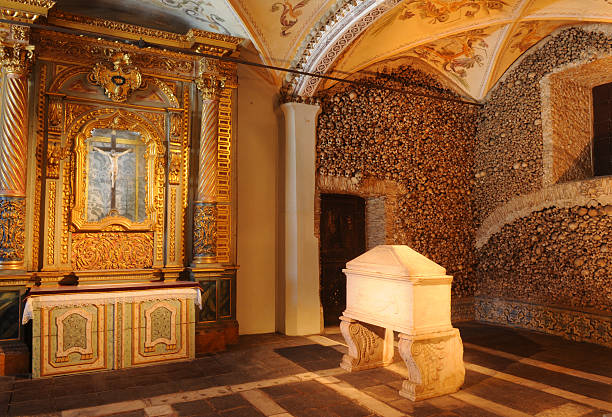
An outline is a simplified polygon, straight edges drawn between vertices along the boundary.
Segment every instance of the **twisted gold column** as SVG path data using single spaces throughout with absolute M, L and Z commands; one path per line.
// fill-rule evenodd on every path
M 202 95 L 202 109 L 197 191 L 196 200 L 194 206 L 193 229 L 193 261 L 195 267 L 216 262 L 217 218 L 217 174 L 219 95 L 220 90 L 224 87 L 224 79 L 219 76 L 218 61 L 204 59 L 200 64 L 200 74 L 196 83 Z
M 19 45 L 10 47 L 0 46 L 1 81 L 2 85 L 0 100 L 1 105 L 0 124 L 0 269 L 22 269 L 24 260 L 25 230 L 26 165 L 27 161 L 27 75 L 32 52 Z
M 218 117 L 219 101 L 217 96 L 211 99 L 203 100 L 203 105 L 201 123 L 200 148 L 199 155 L 199 167 L 198 186 L 197 201 L 206 202 L 216 202 L 217 193 L 216 189 L 217 159 L 218 145 L 217 141 L 218 133 Z

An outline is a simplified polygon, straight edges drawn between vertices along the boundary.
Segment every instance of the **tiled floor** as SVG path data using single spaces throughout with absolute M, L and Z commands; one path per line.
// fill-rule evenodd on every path
M 111 372 L 35 380 L 4 377 L 0 382 L 0 415 L 22 416 L 35 415 L 60 416 L 252 416 L 319 416 L 323 417 L 396 416 L 483 417 L 487 416 L 590 417 L 612 416 L 612 350 L 590 344 L 569 342 L 556 337 L 518 330 L 475 323 L 465 323 L 459 326 L 464 344 L 466 371 L 465 384 L 458 393 L 414 403 L 397 394 L 407 370 L 396 351 L 396 362 L 389 367 L 350 373 L 337 367 L 347 349 L 341 335 L 333 329 L 323 336 L 295 337 L 272 335 L 241 336 L 239 344 L 231 347 L 229 351 L 200 358 L 194 361 Z

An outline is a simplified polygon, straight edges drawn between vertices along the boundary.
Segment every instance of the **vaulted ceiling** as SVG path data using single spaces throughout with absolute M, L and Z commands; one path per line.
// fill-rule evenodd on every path
M 347 77 L 383 61 L 410 58 L 448 81 L 467 97 L 482 99 L 508 67 L 529 48 L 559 27 L 584 23 L 612 23 L 612 0 L 88 0 L 58 0 L 55 7 L 68 12 L 115 20 L 184 34 L 190 27 L 250 39 L 264 62 L 272 65 L 340 77 Z M 332 84 L 315 77 L 288 77 L 285 73 L 273 72 L 272 77 L 279 86 L 288 84 L 294 93 L 308 96 Z

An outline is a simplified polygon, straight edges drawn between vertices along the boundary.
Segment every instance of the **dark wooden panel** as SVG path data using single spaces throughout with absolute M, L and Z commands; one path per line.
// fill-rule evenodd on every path
M 593 88 L 593 160 L 594 174 L 597 176 L 612 175 L 612 83 L 608 83 Z

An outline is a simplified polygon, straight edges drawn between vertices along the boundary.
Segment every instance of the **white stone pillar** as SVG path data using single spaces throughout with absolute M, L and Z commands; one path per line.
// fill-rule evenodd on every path
M 285 120 L 285 205 L 284 209 L 285 229 L 284 255 L 285 265 L 284 275 L 285 293 L 285 303 L 284 332 L 288 335 L 303 335 L 320 333 L 321 325 L 319 286 L 319 265 L 318 242 L 316 237 L 314 223 L 316 120 L 321 106 L 299 103 L 286 103 L 281 105 Z

